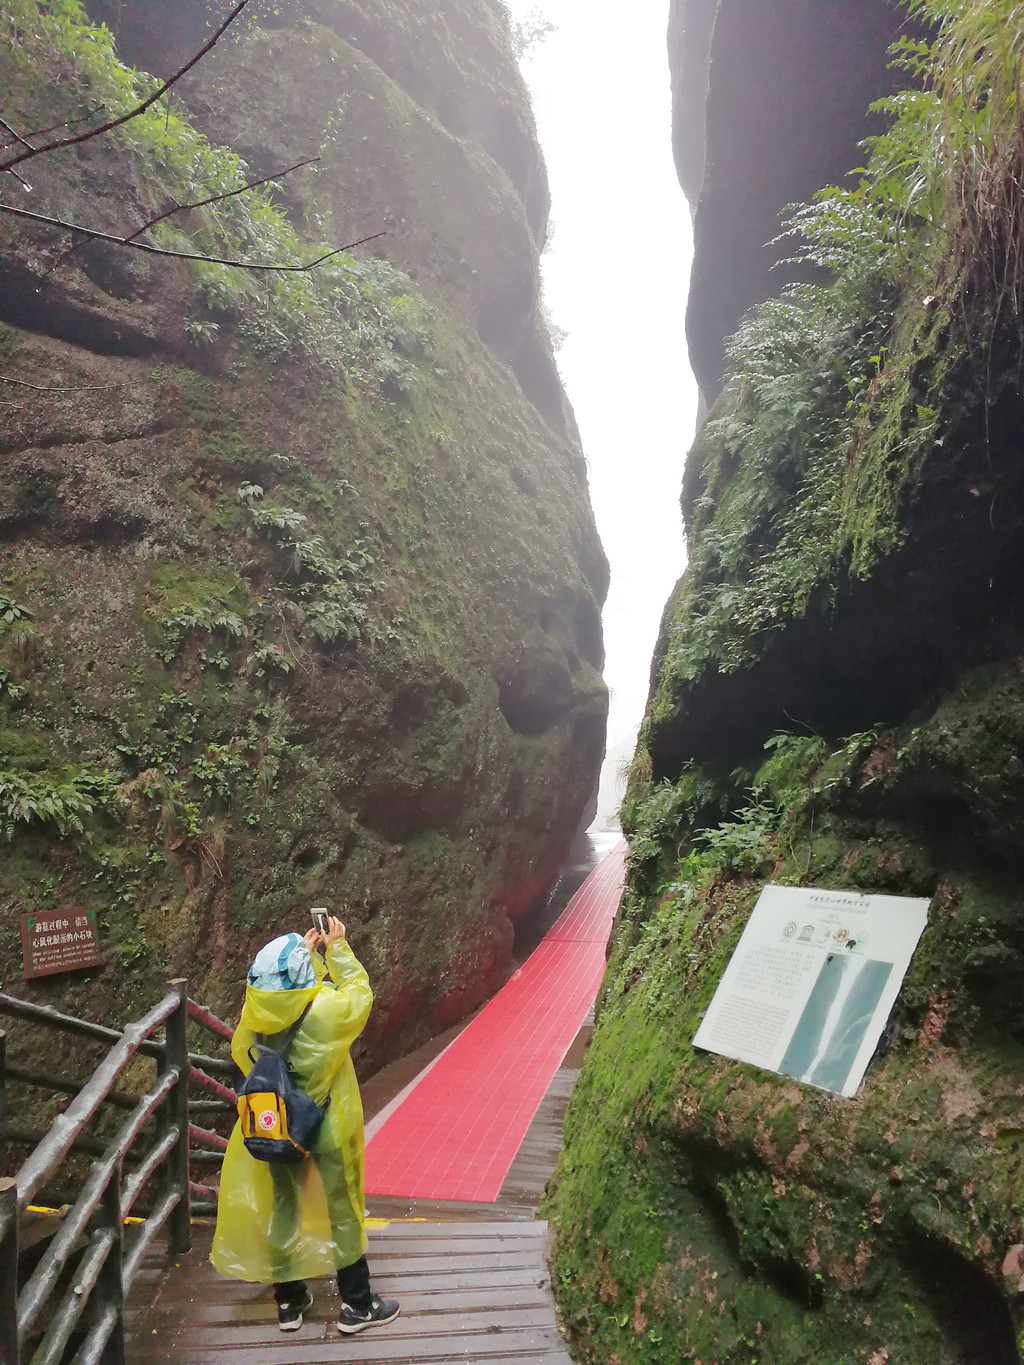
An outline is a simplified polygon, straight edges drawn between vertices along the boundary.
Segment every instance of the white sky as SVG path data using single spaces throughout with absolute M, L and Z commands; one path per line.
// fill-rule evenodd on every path
M 545 295 L 553 321 L 569 333 L 557 361 L 580 427 L 599 532 L 611 564 L 611 587 L 604 615 L 608 683 L 611 690 L 606 784 L 638 726 L 646 703 L 651 657 L 664 604 L 685 563 L 679 497 L 684 457 L 694 433 L 697 397 L 685 350 L 684 315 L 692 251 L 689 212 L 672 161 L 670 88 L 666 40 L 669 0 L 644 0 L 627 7 L 618 0 L 507 0 L 517 18 L 539 11 L 557 28 L 523 58 L 552 190 L 551 244 L 543 259 Z

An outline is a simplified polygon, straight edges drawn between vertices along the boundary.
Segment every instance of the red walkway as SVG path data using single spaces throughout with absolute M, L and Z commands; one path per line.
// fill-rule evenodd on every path
M 542 1098 L 594 1000 L 604 970 L 606 944 L 623 885 L 626 844 L 621 840 L 589 876 L 538 948 L 495 997 L 421 1076 L 379 1126 L 369 1125 L 366 1159 L 366 1193 L 413 1198 L 484 1202 L 494 1201 Z

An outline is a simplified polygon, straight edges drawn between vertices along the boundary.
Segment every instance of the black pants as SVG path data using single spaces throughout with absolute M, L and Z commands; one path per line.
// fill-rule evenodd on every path
M 337 1282 L 340 1299 L 358 1312 L 363 1313 L 369 1310 L 371 1302 L 370 1276 L 366 1256 L 361 1256 L 356 1262 L 337 1271 Z M 299 1304 L 303 1301 L 306 1287 L 304 1281 L 291 1281 L 274 1285 L 275 1298 L 278 1305 Z
M 288 1258 L 286 1250 L 294 1236 L 300 1221 L 302 1189 L 307 1174 L 302 1166 L 270 1165 L 274 1194 L 269 1240 L 273 1267 L 280 1273 L 287 1273 Z M 341 1300 L 360 1313 L 368 1311 L 371 1303 L 370 1274 L 365 1256 L 361 1256 L 356 1262 L 337 1271 L 338 1290 Z M 340 1152 L 331 1151 L 318 1154 L 318 1161 L 326 1184 L 332 1187 L 345 1181 L 337 1172 L 343 1169 L 343 1158 Z M 304 1281 L 281 1281 L 274 1284 L 275 1296 L 278 1305 L 303 1303 L 306 1287 Z M 353 1216 L 362 1211 L 353 1209 Z

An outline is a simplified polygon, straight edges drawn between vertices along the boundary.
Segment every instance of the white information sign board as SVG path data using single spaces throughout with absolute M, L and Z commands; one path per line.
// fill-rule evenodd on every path
M 784 1074 L 815 1087 L 850 1097 L 855 1096 L 899 993 L 907 969 L 927 921 L 928 900 L 840 891 L 768 885 L 764 888 L 693 1040 L 700 1048 Z

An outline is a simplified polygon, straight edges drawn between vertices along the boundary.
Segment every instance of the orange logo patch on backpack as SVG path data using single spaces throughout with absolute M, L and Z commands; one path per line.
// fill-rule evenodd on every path
M 287 1119 L 280 1096 L 272 1091 L 239 1096 L 237 1107 L 242 1123 L 243 1138 L 259 1137 L 289 1141 Z

